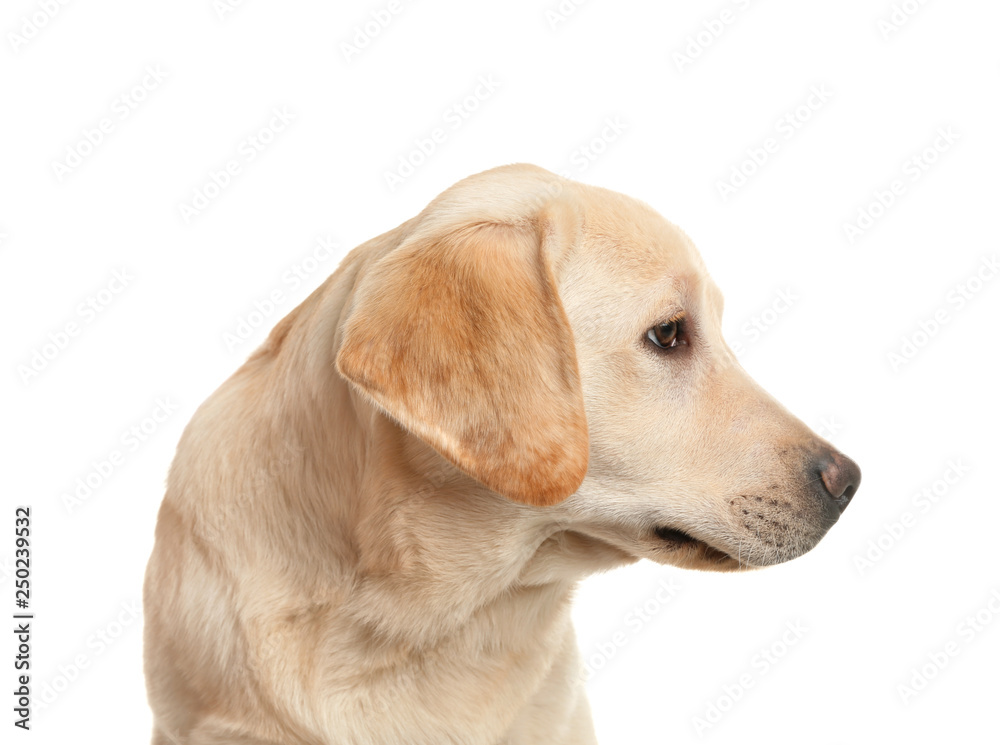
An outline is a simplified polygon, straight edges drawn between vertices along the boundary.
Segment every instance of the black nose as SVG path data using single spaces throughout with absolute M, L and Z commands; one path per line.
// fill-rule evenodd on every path
M 841 512 L 845 510 L 851 499 L 859 487 L 861 479 L 861 472 L 859 467 L 853 460 L 838 452 L 831 452 L 819 459 L 817 464 L 819 475 L 827 492 Z

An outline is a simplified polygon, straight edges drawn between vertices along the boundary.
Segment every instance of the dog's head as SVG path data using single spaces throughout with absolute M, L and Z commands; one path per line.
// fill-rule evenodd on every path
M 689 239 L 649 207 L 626 196 L 572 182 L 535 167 L 520 165 L 489 170 L 460 182 L 434 200 L 416 220 L 404 240 L 369 269 L 354 292 L 337 357 L 337 370 L 379 407 L 469 476 L 506 498 L 546 512 L 564 528 L 604 542 L 632 555 L 687 567 L 725 569 L 776 564 L 808 552 L 837 520 L 859 485 L 860 469 L 768 396 L 742 369 L 721 335 L 722 297 Z

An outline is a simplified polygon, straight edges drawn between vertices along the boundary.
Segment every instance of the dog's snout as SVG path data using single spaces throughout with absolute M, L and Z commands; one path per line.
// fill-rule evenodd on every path
M 826 491 L 841 512 L 845 510 L 859 486 L 861 479 L 861 472 L 859 466 L 850 458 L 838 452 L 831 451 L 818 459 L 816 467 Z

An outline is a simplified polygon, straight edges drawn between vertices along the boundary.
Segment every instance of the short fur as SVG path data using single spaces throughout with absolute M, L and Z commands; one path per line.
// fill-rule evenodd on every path
M 472 175 L 437 197 L 419 216 L 353 250 L 329 279 L 275 327 L 266 343 L 198 409 L 179 444 L 159 518 L 145 585 L 145 663 L 156 745 L 292 745 L 579 745 L 595 742 L 569 612 L 572 589 L 587 574 L 644 558 L 694 569 L 736 569 L 784 562 L 811 549 L 838 517 L 813 464 L 832 449 L 752 382 L 721 338 L 722 299 L 687 236 L 640 202 L 523 164 Z M 682 313 L 687 345 L 665 352 L 652 346 L 645 331 Z

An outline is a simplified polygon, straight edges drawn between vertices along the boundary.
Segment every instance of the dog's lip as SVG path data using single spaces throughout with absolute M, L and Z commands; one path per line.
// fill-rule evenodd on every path
M 685 546 L 701 549 L 708 559 L 717 559 L 721 562 L 727 560 L 736 561 L 729 553 L 693 536 L 688 532 L 666 525 L 655 527 L 654 532 L 659 540 L 674 549 L 679 549 Z
M 658 538 L 670 544 L 675 544 L 679 546 L 684 544 L 699 541 L 687 532 L 672 527 L 664 526 L 658 526 L 654 531 Z

